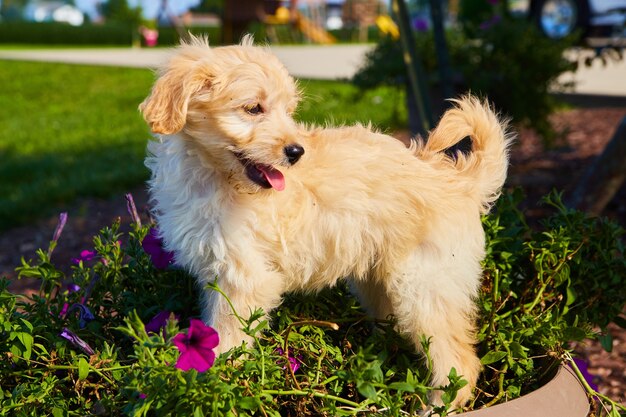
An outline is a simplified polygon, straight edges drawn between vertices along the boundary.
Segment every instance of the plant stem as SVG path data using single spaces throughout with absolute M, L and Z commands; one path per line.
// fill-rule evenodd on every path
M 243 318 L 239 315 L 229 297 L 221 290 L 217 284 L 217 277 L 213 282 L 207 285 L 207 287 L 217 292 L 225 298 L 234 315 L 238 320 L 242 326 L 243 327 L 245 327 L 246 323 Z
M 291 330 L 294 326 L 311 325 L 322 327 L 328 327 L 334 330 L 338 330 L 339 326 L 335 322 L 312 320 L 305 320 L 303 321 L 293 322 L 287 327 L 285 336 L 284 340 L 283 351 L 283 355 L 285 359 L 287 365 L 286 365 L 291 375 L 293 381 L 297 389 L 300 390 L 301 388 L 295 376 L 293 369 L 289 360 L 288 341 Z
M 604 402 L 610 403 L 611 407 L 616 407 L 622 410 L 622 411 L 626 411 L 626 407 L 620 404 L 615 402 L 606 396 L 598 392 L 591 387 L 583 375 L 570 354 L 567 351 L 564 355 L 565 360 L 574 372 L 583 386 L 591 397 L 596 397 L 600 399 Z
M 508 369 L 508 364 L 506 364 L 501 368 L 500 372 L 498 384 L 498 392 L 494 398 L 486 404 L 481 407 L 482 408 L 486 408 L 491 406 L 496 403 L 504 396 L 505 392 L 503 386 L 506 373 Z
M 558 272 L 560 271 L 567 261 L 571 260 L 573 255 L 575 255 L 582 247 L 582 242 L 579 246 L 570 253 L 564 256 L 559 262 L 559 263 L 553 271 L 549 278 L 544 282 L 537 294 L 535 298 L 532 302 L 528 307 L 524 306 L 525 308 L 525 312 L 528 313 L 539 303 L 542 298 L 545 291 L 549 283 L 553 281 Z
M 322 393 L 317 391 L 307 391 L 299 389 L 293 389 L 291 390 L 262 390 L 261 393 L 263 394 L 278 395 L 290 395 L 307 396 L 311 395 L 314 397 L 331 400 L 351 406 L 355 408 L 362 408 L 368 405 L 370 401 L 366 401 L 360 404 L 337 396 L 329 394 Z

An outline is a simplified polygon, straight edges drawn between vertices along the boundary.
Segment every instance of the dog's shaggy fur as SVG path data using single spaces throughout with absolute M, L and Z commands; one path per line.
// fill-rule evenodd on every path
M 159 229 L 168 250 L 175 252 L 176 263 L 189 269 L 203 287 L 216 278 L 240 314 L 260 307 L 267 311 L 279 307 L 283 293 L 295 290 L 318 290 L 346 277 L 360 299 L 374 316 L 384 318 L 390 314 L 397 316 L 397 327 L 419 347 L 422 334 L 432 338 L 433 385 L 445 384 L 452 366 L 471 383 L 458 394 L 457 405 L 468 400 L 481 366 L 474 350 L 474 301 L 480 281 L 485 239 L 480 217 L 496 198 L 506 177 L 508 139 L 504 126 L 488 106 L 469 96 L 456 102 L 425 142 L 417 141 L 409 149 L 397 140 L 364 127 L 313 128 L 299 124 L 292 117 L 300 98 L 296 84 L 276 57 L 265 48 L 253 46 L 251 38 L 245 38 L 241 45 L 210 48 L 205 40 L 195 38 L 181 46 L 162 69 L 149 97 L 139 107 L 158 140 L 150 143 L 147 165 L 152 172 L 150 190 Z M 204 289 L 203 319 L 218 330 L 221 340 L 219 351 L 225 351 L 247 339 L 222 296 Z M 445 151 L 469 135 L 472 141 L 472 152 L 451 155 Z

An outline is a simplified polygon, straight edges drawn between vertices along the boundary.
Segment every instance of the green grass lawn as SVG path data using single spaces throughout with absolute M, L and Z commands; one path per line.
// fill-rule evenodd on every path
M 10 61 L 0 61 L 0 217 L 0 230 L 4 230 L 56 212 L 70 204 L 79 196 L 93 196 L 106 197 L 126 191 L 141 184 L 149 176 L 144 164 L 145 146 L 150 134 L 137 109 L 138 105 L 148 93 L 154 77 L 150 70 Z M 358 95 L 358 90 L 349 84 L 336 82 L 303 80 L 301 84 L 305 97 L 297 117 L 304 121 L 318 123 L 330 121 L 334 124 L 371 121 L 384 131 L 399 127 L 406 118 L 402 104 L 404 99 L 396 90 L 383 88 Z

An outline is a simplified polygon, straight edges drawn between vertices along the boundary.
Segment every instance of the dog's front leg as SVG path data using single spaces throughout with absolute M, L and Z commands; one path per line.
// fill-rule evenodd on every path
M 220 338 L 220 342 L 216 349 L 217 353 L 223 353 L 244 342 L 250 344 L 253 339 L 242 330 L 243 323 L 256 309 L 261 308 L 266 314 L 279 305 L 283 291 L 283 279 L 277 272 L 257 271 L 253 273 L 248 269 L 244 275 L 240 270 L 224 270 L 218 279 L 217 284 L 222 294 L 211 288 L 205 289 L 202 310 L 202 317 L 205 322 L 216 329 Z

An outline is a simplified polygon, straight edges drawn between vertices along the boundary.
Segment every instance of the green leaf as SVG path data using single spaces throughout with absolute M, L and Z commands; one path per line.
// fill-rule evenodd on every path
M 572 286 L 571 285 L 567 287 L 567 291 L 566 306 L 570 306 L 577 298 L 577 296 L 576 292 Z
M 9 336 L 9 340 L 14 340 L 16 339 L 21 343 L 17 344 L 13 344 L 10 349 L 13 354 L 19 356 L 23 357 L 24 359 L 29 360 L 31 356 L 32 347 L 34 340 L 33 336 L 31 334 L 23 332 L 11 332 Z
M 451 404 L 453 402 L 457 395 L 457 390 L 453 390 L 451 391 L 447 391 L 443 393 L 441 397 L 441 401 L 447 406 Z
M 516 342 L 512 342 L 509 346 L 509 348 L 514 357 L 517 358 L 525 359 L 528 357 L 527 352 L 529 349 L 521 345 L 520 343 Z
M 613 344 L 613 339 L 611 335 L 612 334 L 606 334 L 604 335 L 600 335 L 598 338 L 599 341 L 604 350 L 608 352 L 612 352 Z
M 263 320 L 258 323 L 258 324 L 253 330 L 254 333 L 259 333 L 269 327 L 268 321 L 267 320 Z
M 64 417 L 64 413 L 62 409 L 55 407 L 52 409 L 52 413 L 53 417 Z
M 238 403 L 239 407 L 243 409 L 250 410 L 256 410 L 258 407 L 258 400 L 254 397 L 244 397 L 240 399 L 239 398 Z
M 570 341 L 580 341 L 585 339 L 587 335 L 587 334 L 583 329 L 577 328 L 579 327 L 567 326 L 563 331 L 563 336 L 565 340 Z
M 30 332 L 34 331 L 33 330 L 33 325 L 27 320 L 23 318 L 20 318 L 20 320 L 25 327 L 27 327 Z
M 410 384 L 406 382 L 394 382 L 390 384 L 389 383 L 389 388 L 392 389 L 399 390 L 397 391 L 409 392 L 413 393 L 415 391 L 413 386 Z
M 78 372 L 79 380 L 83 380 L 87 378 L 89 374 L 89 370 L 90 366 L 89 365 L 85 359 L 81 357 L 78 362 Z
M 491 351 L 484 355 L 480 360 L 481 364 L 486 365 L 494 363 L 499 361 L 508 355 L 507 354 L 507 353 L 503 351 Z
M 204 417 L 204 412 L 203 414 L 202 407 L 200 406 L 196 406 L 194 410 L 194 412 L 193 416 L 196 417 Z
M 374 400 L 377 398 L 377 393 L 375 388 L 371 383 L 364 381 L 362 381 L 357 383 L 357 389 L 360 394 L 365 397 L 369 399 Z

